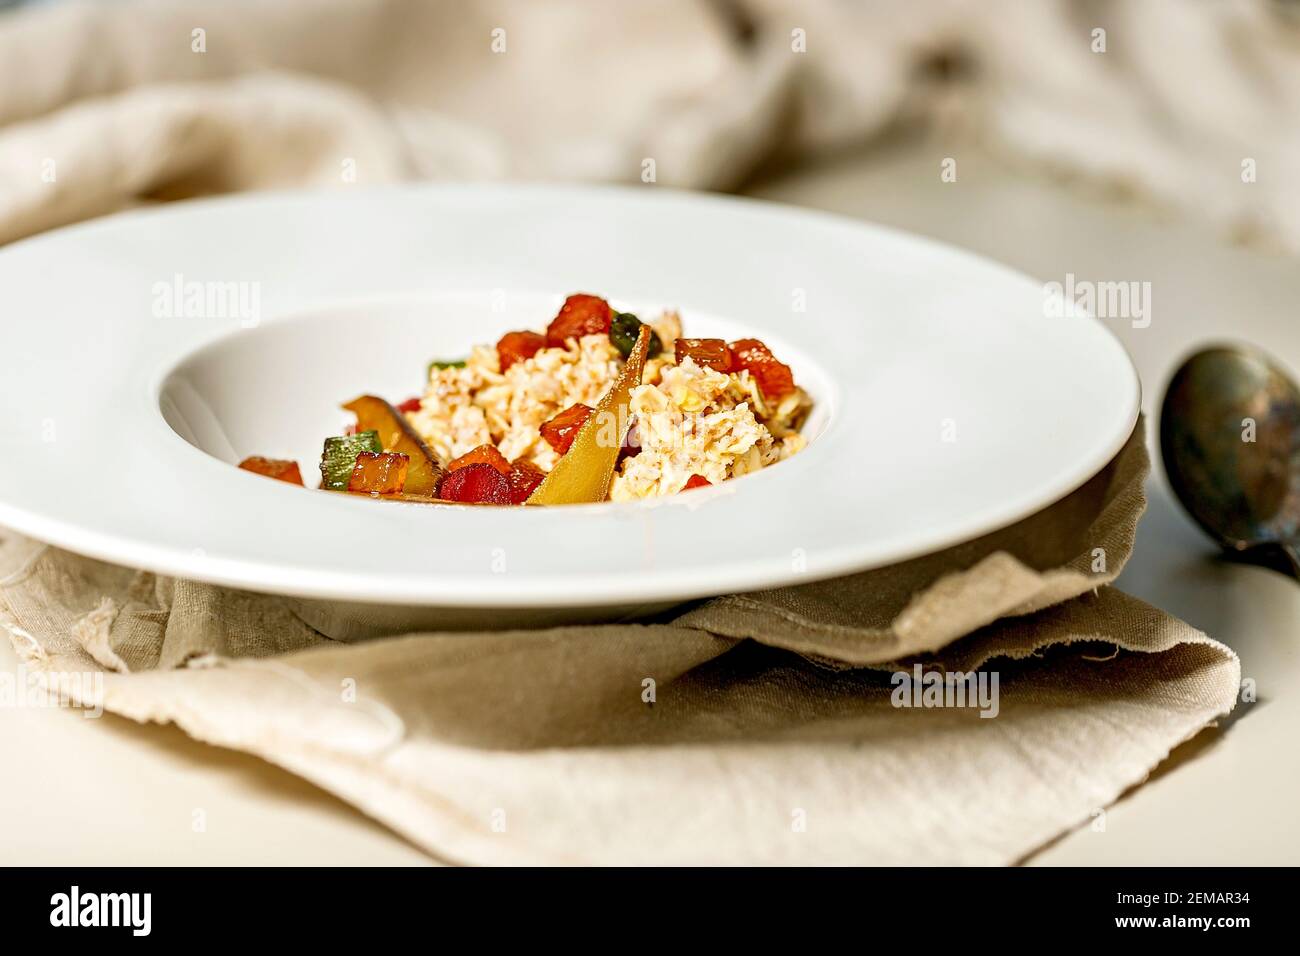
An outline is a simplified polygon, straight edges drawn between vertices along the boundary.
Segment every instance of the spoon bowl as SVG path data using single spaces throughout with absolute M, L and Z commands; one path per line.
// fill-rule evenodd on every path
M 1280 366 L 1260 351 L 1241 346 L 1216 346 L 1193 354 L 1177 369 L 1166 391 L 1160 416 L 1160 442 L 1165 470 L 1173 491 L 1189 514 L 1224 548 L 1240 552 L 1258 548 L 1283 548 L 1300 578 L 1300 556 L 1295 545 L 1300 539 L 1300 389 Z

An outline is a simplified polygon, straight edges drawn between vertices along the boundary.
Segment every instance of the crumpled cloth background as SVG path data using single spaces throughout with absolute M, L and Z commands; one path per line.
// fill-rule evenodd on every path
M 1234 706 L 1241 672 L 1233 651 L 1109 586 L 1130 553 L 1148 464 L 1140 425 L 1128 447 L 1102 474 L 1057 505 L 1008 529 L 940 554 L 842 580 L 700 602 L 644 624 L 480 634 L 409 635 L 353 646 L 335 644 L 300 621 L 283 601 L 106 565 L 0 532 L 0 620 L 28 666 L 56 686 L 89 669 L 105 672 L 101 705 L 142 721 L 172 721 L 196 738 L 260 755 L 334 792 L 443 860 L 478 863 L 1011 863 L 1099 813 L 1178 745 Z M 141 203 L 240 190 L 428 178 L 622 180 L 729 189 L 770 164 L 806 160 L 915 126 L 957 131 L 1011 159 L 1195 211 L 1237 234 L 1300 249 L 1299 166 L 1300 24 L 1284 3 L 1111 2 L 738 0 L 583 2 L 356 0 L 198 3 L 131 0 L 112 4 L 61 3 L 0 16 L 0 242 Z M 925 668 L 998 672 L 997 718 L 969 709 L 892 707 L 890 673 L 920 662 Z M 1258 181 L 1242 181 L 1244 161 L 1254 162 Z
M 1011 863 L 1100 812 L 1187 739 L 1234 706 L 1241 676 L 1237 655 L 1193 628 L 1108 586 L 1131 552 L 1148 466 L 1141 423 L 1127 447 L 1103 472 L 1063 501 L 1015 525 L 939 555 L 828 582 L 712 599 L 651 622 L 492 633 L 407 635 L 348 646 L 330 641 L 297 619 L 284 601 L 116 567 L 25 542 L 0 551 L 0 619 L 27 666 L 82 700 L 93 685 L 75 675 L 104 670 L 102 697 L 85 702 L 142 721 L 173 722 L 199 740 L 254 753 L 325 787 L 445 861 L 500 864 L 818 864 Z M 927 670 L 997 673 L 996 717 L 982 718 L 977 708 L 899 708 L 890 675 L 919 663 Z
M 1300 249 L 1300 126 L 1300 6 L 1280 0 L 1143 0 L 872 0 L 622 0 L 618 3 L 438 0 L 222 0 L 129 0 L 113 3 L 59 3 L 0 17 L 0 242 L 151 199 L 281 186 L 446 177 L 637 181 L 652 158 L 658 183 L 729 189 L 765 163 L 803 159 L 867 142 L 901 128 L 928 125 L 969 136 L 1005 156 L 1103 189 L 1134 193 L 1205 216 L 1233 234 Z

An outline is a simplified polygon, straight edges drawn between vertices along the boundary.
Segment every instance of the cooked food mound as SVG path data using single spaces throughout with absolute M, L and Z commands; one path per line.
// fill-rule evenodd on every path
M 799 430 L 813 405 L 788 368 L 762 341 L 685 338 L 679 314 L 669 310 L 645 322 L 592 294 L 571 294 L 546 329 L 509 331 L 494 345 L 474 346 L 467 357 L 431 361 L 423 395 L 394 406 L 368 395 L 344 405 L 358 415 L 350 434 L 326 439 L 321 463 L 322 487 L 380 497 L 501 504 L 623 501 L 667 495 L 719 483 L 772 465 L 800 451 L 806 443 Z M 247 469 L 281 478 L 279 466 L 260 458 Z

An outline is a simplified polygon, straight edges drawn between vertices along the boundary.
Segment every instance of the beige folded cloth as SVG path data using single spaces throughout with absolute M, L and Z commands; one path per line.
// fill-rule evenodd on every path
M 124 0 L 50 4 L 0 17 L 0 242 L 150 199 L 310 183 L 340 186 L 414 178 L 501 178 L 641 181 L 651 159 L 657 183 L 731 188 L 764 163 L 842 149 L 902 129 L 935 129 L 935 177 L 945 156 L 961 163 L 972 138 L 1017 163 L 1152 199 L 1213 220 L 1237 236 L 1262 236 L 1300 251 L 1300 180 L 1286 173 L 1300 165 L 1300 16 L 1288 4 L 1259 0 L 1207 4 L 1175 0 L 961 0 L 842 2 L 838 0 L 483 0 L 470 4 L 453 0 Z
M 1148 463 L 1141 427 L 1110 467 L 1062 502 L 1003 531 L 937 555 L 833 581 L 711 600 L 651 623 L 470 634 L 408 635 L 350 646 L 332 643 L 297 619 L 281 600 L 133 571 L 21 542 L 2 551 L 12 569 L 0 583 L 0 617 L 26 663 L 70 694 L 140 721 L 173 722 L 198 739 L 252 753 L 314 781 L 444 860 L 475 863 L 696 864 L 1011 863 L 1099 813 L 1187 739 L 1233 707 L 1241 676 L 1236 654 L 1186 625 L 1108 586 L 1130 554 Z M 898 707 L 895 672 L 981 670 L 999 681 L 983 707 Z M 103 670 L 102 691 L 77 674 Z

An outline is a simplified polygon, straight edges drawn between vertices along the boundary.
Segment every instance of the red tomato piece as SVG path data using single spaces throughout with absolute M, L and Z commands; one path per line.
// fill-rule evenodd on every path
M 244 460 L 239 464 L 239 468 L 282 481 L 300 486 L 304 485 L 297 461 L 271 459 L 259 456 L 252 456 Z
M 438 490 L 438 496 L 444 500 L 508 505 L 513 503 L 511 485 L 508 479 L 490 464 L 475 462 L 457 470 L 448 472 L 443 477 Z
M 565 409 L 539 427 L 542 437 L 561 455 L 565 454 L 571 446 L 579 430 L 592 414 L 593 409 L 583 404 L 576 404 Z
M 746 368 L 755 379 L 764 398 L 775 402 L 796 390 L 793 375 L 789 366 L 776 359 L 764 343 L 756 339 L 742 339 L 731 343 L 730 348 L 734 361 L 733 372 Z
M 406 481 L 410 457 L 404 453 L 386 452 L 377 453 L 369 452 L 359 452 L 346 489 L 350 492 L 362 492 L 380 494 L 394 494 L 403 491 Z
M 447 470 L 454 471 L 475 463 L 488 464 L 504 475 L 509 475 L 511 471 L 511 465 L 496 447 L 490 444 L 482 444 L 455 459 L 448 465 Z
M 540 334 L 530 331 L 514 331 L 506 333 L 498 342 L 496 348 L 498 355 L 500 371 L 504 372 L 513 364 L 530 358 L 547 345 L 547 338 Z
M 725 374 L 733 370 L 733 357 L 727 343 L 721 339 L 694 339 L 678 338 L 675 343 L 675 357 L 678 364 L 682 362 L 683 358 L 689 356 L 699 366 L 708 367 Z
M 397 411 L 407 414 L 418 412 L 421 407 L 421 398 L 417 397 L 412 397 L 401 403 L 394 406 Z
M 551 347 L 565 347 L 566 340 L 594 334 L 608 334 L 613 314 L 608 302 L 602 298 L 588 294 L 575 294 L 568 297 L 556 317 L 549 325 L 546 332 L 546 344 Z
M 713 485 L 708 479 L 698 474 L 692 474 L 688 479 L 682 490 L 688 490 L 700 487 Z
M 523 504 L 545 478 L 545 472 L 531 461 L 520 458 L 511 463 L 511 470 L 508 477 L 512 490 L 512 501 L 517 504 Z

